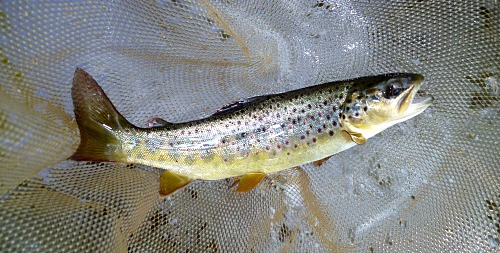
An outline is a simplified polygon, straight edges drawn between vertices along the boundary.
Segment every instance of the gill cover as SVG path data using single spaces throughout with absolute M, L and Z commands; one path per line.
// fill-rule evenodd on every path
M 371 79 L 364 83 L 354 84 L 343 106 L 342 115 L 345 130 L 352 135 L 355 134 L 360 135 L 367 139 L 391 126 L 409 119 L 423 112 L 432 102 L 432 97 L 423 98 L 416 101 L 415 96 L 423 83 L 424 77 L 418 74 L 391 74 L 384 76 L 378 76 Z

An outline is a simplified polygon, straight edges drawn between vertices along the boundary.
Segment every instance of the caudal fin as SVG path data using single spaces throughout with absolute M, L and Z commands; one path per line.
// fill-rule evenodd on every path
M 102 161 L 123 161 L 125 157 L 121 150 L 120 141 L 116 134 L 121 130 L 128 128 L 134 128 L 134 126 L 130 123 L 119 113 L 101 88 L 97 83 L 88 73 L 81 69 L 77 68 L 74 75 L 72 88 L 71 92 L 74 106 L 75 117 L 80 131 L 81 140 L 78 148 L 71 158 L 75 160 Z

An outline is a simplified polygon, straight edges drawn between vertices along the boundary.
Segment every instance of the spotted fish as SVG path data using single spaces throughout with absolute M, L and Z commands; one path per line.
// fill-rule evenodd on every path
M 327 83 L 282 93 L 250 98 L 227 105 L 209 117 L 185 123 L 170 123 L 158 118 L 152 121 L 160 126 L 143 128 L 132 125 L 119 113 L 94 79 L 82 69 L 76 69 L 72 89 L 75 117 L 80 130 L 81 142 L 71 159 L 91 161 L 109 161 L 147 165 L 167 170 L 160 175 L 160 196 L 166 196 L 195 180 L 216 180 L 234 177 L 239 181 L 236 192 L 246 192 L 256 187 L 266 174 L 316 161 L 320 162 L 330 156 L 358 144 L 363 144 L 369 138 L 389 127 L 418 115 L 432 103 L 432 98 L 413 99 L 424 79 L 420 74 L 391 74 Z

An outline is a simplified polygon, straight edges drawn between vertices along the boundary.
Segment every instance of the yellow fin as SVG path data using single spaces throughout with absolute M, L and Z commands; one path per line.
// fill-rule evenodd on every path
M 324 158 L 313 162 L 314 165 L 319 167 L 320 166 L 330 158 L 332 157 L 330 156 Z
M 164 197 L 171 194 L 187 185 L 188 184 L 193 181 L 192 179 L 179 173 L 177 173 L 170 171 L 164 171 L 160 176 L 160 187 L 159 192 L 160 196 Z
M 241 193 L 248 192 L 255 188 L 255 187 L 259 185 L 259 184 L 266 175 L 265 173 L 259 173 L 249 173 L 242 176 L 238 179 L 239 183 L 238 187 L 235 192 Z
M 344 130 L 346 133 L 350 135 L 352 141 L 356 143 L 357 144 L 364 144 L 366 143 L 366 139 L 361 133 L 349 132 L 345 130 Z

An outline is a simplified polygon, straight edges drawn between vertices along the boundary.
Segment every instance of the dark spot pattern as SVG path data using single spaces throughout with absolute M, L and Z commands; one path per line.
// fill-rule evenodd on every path
M 161 137 L 162 142 L 146 142 L 145 146 L 153 152 L 160 144 L 167 147 L 158 157 L 158 161 L 167 162 L 192 163 L 199 159 L 203 161 L 212 161 L 216 157 L 229 165 L 240 157 L 249 157 L 265 153 L 270 156 L 277 155 L 294 155 L 293 150 L 304 144 L 313 146 L 325 139 L 333 136 L 344 114 L 337 115 L 338 109 L 343 107 L 341 99 L 346 95 L 336 92 L 348 90 L 343 85 L 341 89 L 329 88 L 324 90 L 310 89 L 300 94 L 288 95 L 280 95 L 267 100 L 261 100 L 256 104 L 249 104 L 243 109 L 226 114 L 213 116 L 202 120 L 179 124 L 174 124 L 169 131 L 153 131 L 151 138 L 155 135 Z

